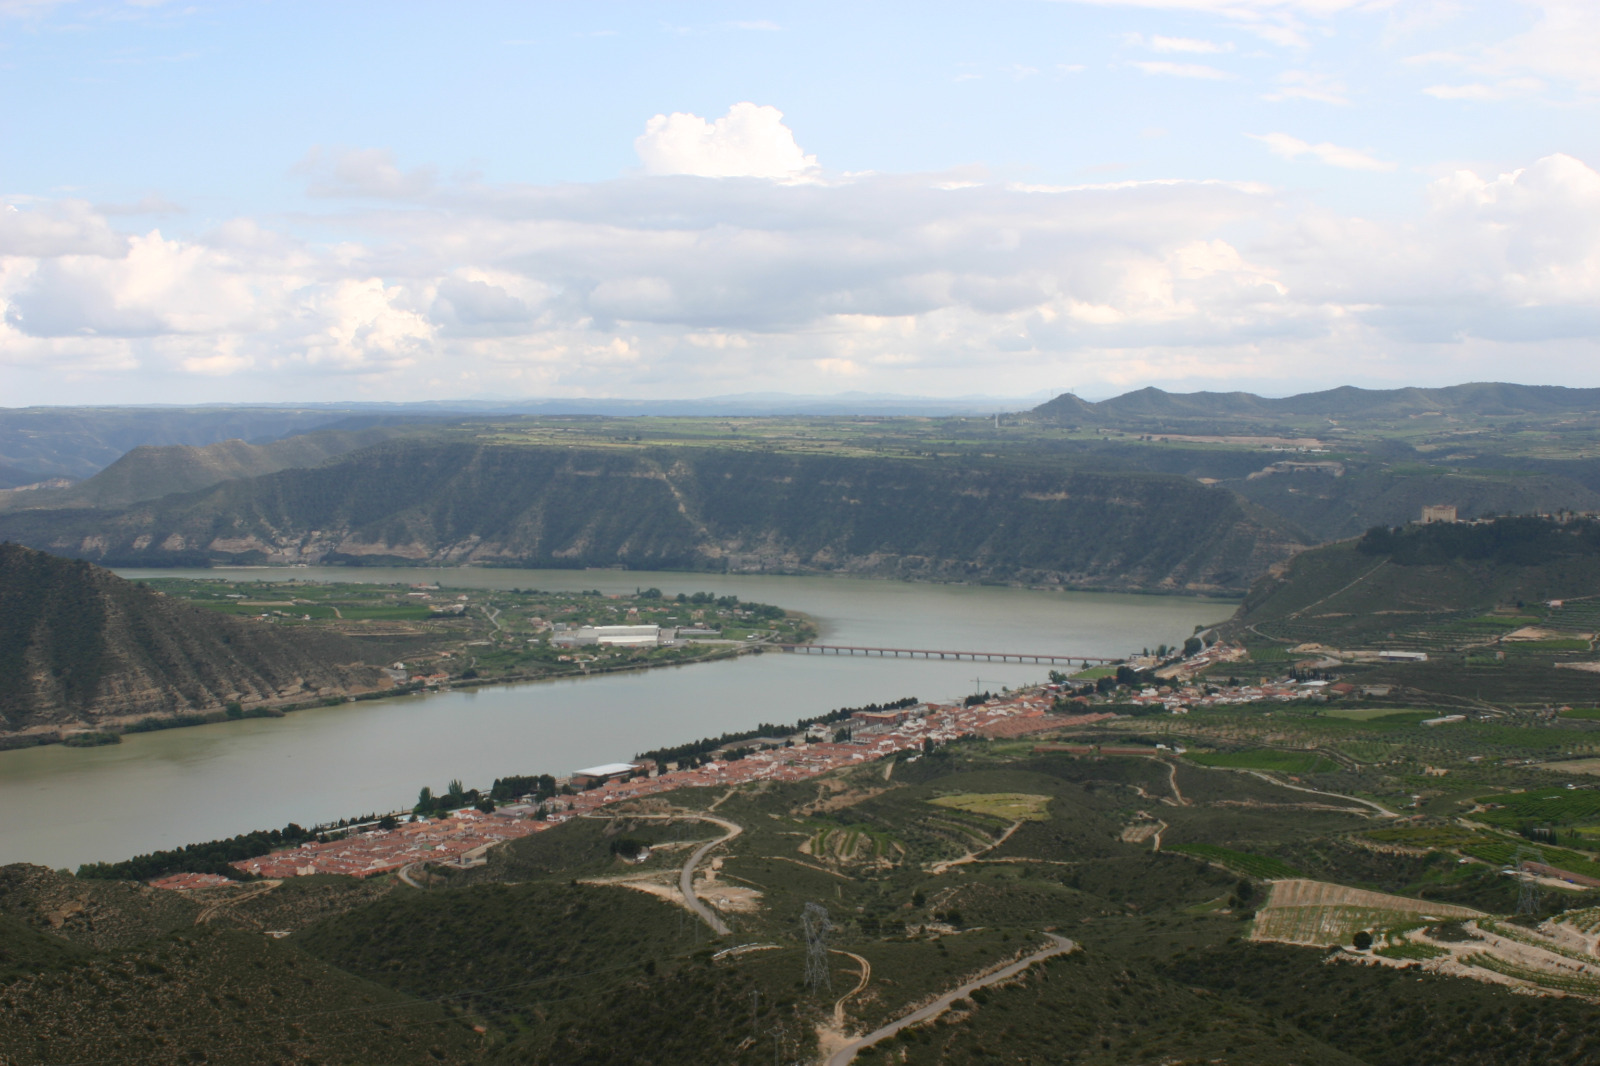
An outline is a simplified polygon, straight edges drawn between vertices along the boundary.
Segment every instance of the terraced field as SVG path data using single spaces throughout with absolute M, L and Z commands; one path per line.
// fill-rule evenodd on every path
M 1388 931 L 1431 921 L 1482 917 L 1483 913 L 1472 908 L 1415 899 L 1309 880 L 1276 881 L 1266 904 L 1257 912 L 1252 939 L 1318 946 L 1348 944 L 1359 931 Z

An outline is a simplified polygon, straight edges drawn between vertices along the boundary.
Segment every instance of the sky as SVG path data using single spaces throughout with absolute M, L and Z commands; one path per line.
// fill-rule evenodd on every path
M 1566 0 L 990 0 L 983 3 L 592 3 L 0 0 L 0 405 L 716 396 L 749 393 L 1103 397 L 1146 386 L 1287 394 L 1349 384 L 1375 388 L 1490 380 L 1600 387 L 1600 1 Z

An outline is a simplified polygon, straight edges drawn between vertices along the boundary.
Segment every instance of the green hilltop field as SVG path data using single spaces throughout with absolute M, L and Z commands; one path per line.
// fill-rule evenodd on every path
M 1472 713 L 1512 713 L 1567 705 L 1580 710 L 1600 702 L 1600 673 L 1593 668 L 1600 629 L 1600 523 L 1587 519 L 1502 518 L 1477 524 L 1442 523 L 1373 530 L 1359 538 L 1301 553 L 1279 572 L 1260 580 L 1220 632 L 1247 645 L 1258 669 L 1296 664 L 1331 674 L 1348 683 L 1405 689 L 1413 700 Z M 1379 662 L 1375 653 L 1385 650 L 1425 655 L 1427 662 Z M 1251 672 L 1245 663 L 1208 670 L 1208 676 Z

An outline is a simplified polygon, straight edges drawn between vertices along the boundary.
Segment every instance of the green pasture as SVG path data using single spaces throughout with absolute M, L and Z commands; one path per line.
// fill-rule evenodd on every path
M 1257 749 L 1237 752 L 1201 753 L 1189 753 L 1186 757 L 1198 764 L 1214 768 L 1247 769 L 1298 774 L 1331 773 L 1340 769 L 1337 764 L 1323 756 L 1306 752 L 1293 752 L 1268 749 Z
M 973 813 L 988 815 L 1011 821 L 1045 821 L 1048 817 L 1046 810 L 1050 796 L 1015 793 L 1002 793 L 986 794 L 966 793 L 934 798 L 930 802 L 936 805 Z

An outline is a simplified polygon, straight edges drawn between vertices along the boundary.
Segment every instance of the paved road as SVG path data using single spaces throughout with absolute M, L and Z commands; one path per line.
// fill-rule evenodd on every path
M 712 822 L 729 831 L 723 837 L 703 844 L 693 852 L 683 866 L 680 876 L 680 890 L 687 905 L 718 935 L 728 935 L 731 931 L 716 912 L 696 896 L 693 889 L 694 872 L 698 865 L 710 851 L 742 834 L 742 826 L 724 819 L 707 815 L 698 815 L 697 820 Z
M 1052 945 L 986 976 L 967 983 L 945 994 L 926 1006 L 905 1016 L 846 1045 L 829 1058 L 827 1066 L 848 1066 L 861 1050 L 891 1037 L 908 1026 L 932 1019 L 949 1008 L 956 999 L 964 998 L 976 989 L 1005 980 L 1021 972 L 1037 962 L 1075 950 L 1076 946 L 1072 940 L 1048 932 Z

